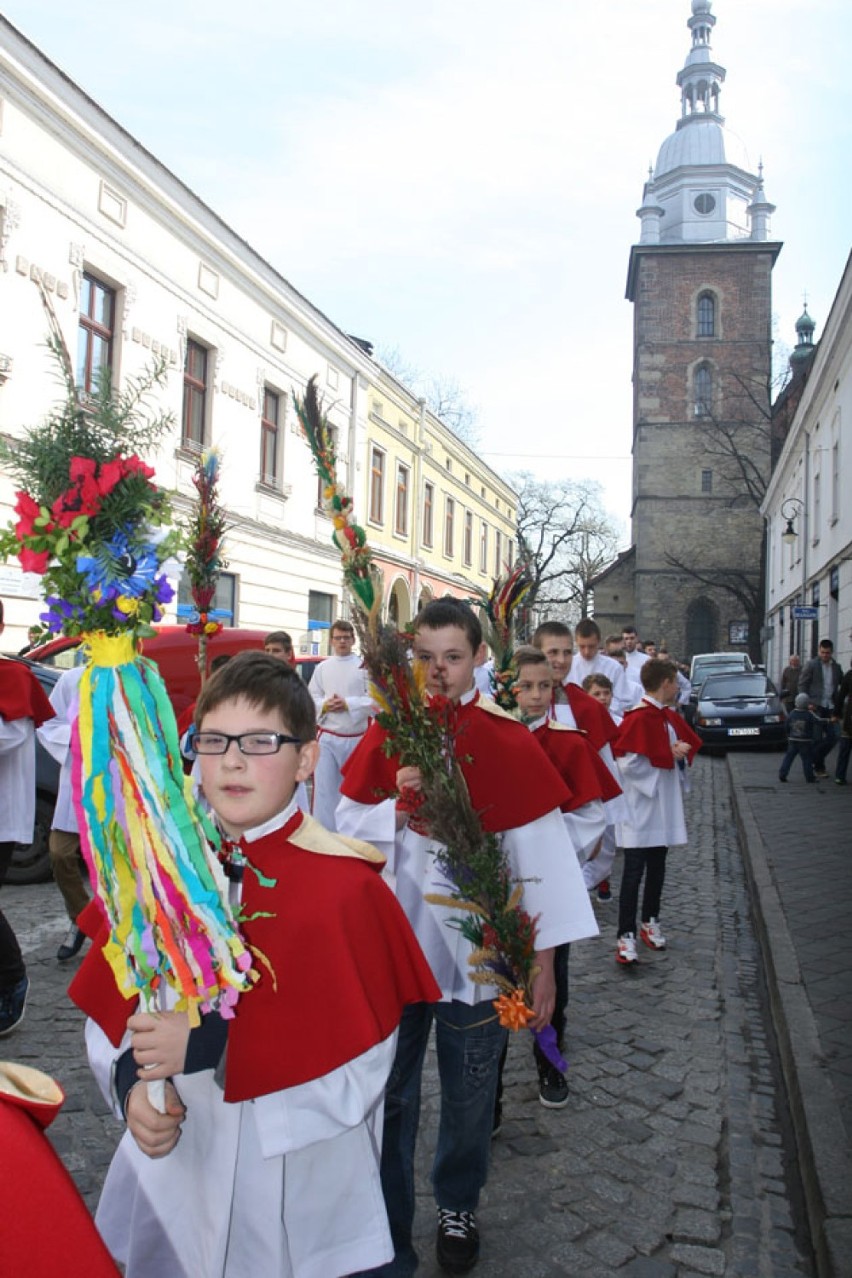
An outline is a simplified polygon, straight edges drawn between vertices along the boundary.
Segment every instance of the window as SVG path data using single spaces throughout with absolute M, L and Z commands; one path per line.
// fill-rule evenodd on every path
M 373 523 L 383 523 L 384 477 L 385 454 L 379 449 L 374 446 L 371 450 L 370 477 L 369 518 Z
M 397 535 L 406 536 L 408 531 L 408 504 L 409 482 L 409 468 L 399 462 L 397 466 L 394 523 L 394 530 Z
M 510 540 L 509 539 L 507 547 L 507 565 L 510 572 L 514 566 L 514 550 L 515 546 L 514 541 Z
M 309 590 L 308 597 L 308 625 L 310 652 L 314 655 L 326 655 L 330 649 L 329 641 L 331 624 L 336 615 L 336 603 L 335 596 L 324 592 Z
M 264 387 L 261 426 L 260 478 L 263 483 L 275 487 L 279 487 L 279 431 L 281 398 L 279 394 L 268 387 Z
M 472 549 L 473 539 L 473 513 L 469 510 L 465 511 L 463 543 L 463 561 L 466 566 L 471 566 L 473 555 Z
M 455 503 L 452 498 L 447 497 L 445 507 L 444 544 L 444 555 L 451 558 L 454 552 L 454 527 Z
M 833 522 L 839 518 L 840 508 L 840 449 L 839 440 L 835 439 L 832 445 L 831 456 L 831 504 L 830 517 Z
M 97 392 L 99 378 L 103 371 L 108 373 L 112 371 L 116 292 L 90 274 L 84 273 L 82 282 L 78 334 L 76 380 L 78 388 L 86 394 Z
M 434 543 L 434 487 L 433 483 L 425 482 L 424 487 L 423 514 L 423 525 L 422 538 L 424 546 L 432 547 Z
M 701 472 L 701 492 L 704 494 L 708 494 L 712 492 L 712 484 L 713 474 L 712 470 L 704 469 Z
M 228 627 L 237 625 L 236 606 L 236 575 L 228 572 L 220 572 L 217 577 L 215 593 L 210 608 L 215 617 Z M 178 584 L 177 601 L 177 616 L 182 621 L 188 621 L 195 610 L 192 600 L 191 585 L 187 571 L 184 569 Z
M 481 524 L 480 547 L 480 559 L 479 570 L 483 573 L 487 573 L 488 559 L 488 524 L 483 520 Z
M 715 297 L 709 293 L 703 293 L 698 297 L 697 310 L 697 337 L 715 337 Z
M 694 378 L 694 416 L 699 417 L 709 417 L 712 413 L 712 399 L 713 393 L 712 376 L 710 368 L 707 364 L 701 364 L 695 369 Z
M 184 386 L 182 428 L 182 446 L 193 451 L 200 451 L 205 445 L 209 365 L 209 350 L 191 338 L 187 342 L 184 373 Z
M 502 571 L 502 535 L 499 529 L 495 529 L 495 548 L 494 571 L 494 576 L 499 577 Z

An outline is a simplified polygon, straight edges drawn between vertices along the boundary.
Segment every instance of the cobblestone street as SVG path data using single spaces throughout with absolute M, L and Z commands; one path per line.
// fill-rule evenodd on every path
M 571 1098 L 567 1109 L 548 1112 L 538 1102 L 529 1038 L 513 1038 L 506 1075 L 503 1131 L 494 1142 L 492 1174 L 480 1208 L 482 1278 L 604 1278 L 615 1273 L 636 1278 L 690 1278 L 694 1275 L 724 1275 L 736 1278 L 811 1278 L 815 1274 L 803 1225 L 804 1211 L 785 1132 L 787 1119 L 762 984 L 760 955 L 752 926 L 725 759 L 698 759 L 689 804 L 690 846 L 671 854 L 661 917 L 670 944 L 665 954 L 643 950 L 638 970 L 618 968 L 614 961 L 616 902 L 596 905 L 602 938 L 572 947 L 568 1034 Z M 92 1206 L 120 1128 L 109 1115 L 84 1064 L 81 1019 L 63 997 L 68 974 L 53 958 L 64 927 L 58 892 L 51 885 L 3 890 L 3 903 L 26 948 L 32 987 L 25 1026 L 3 1044 L 3 1054 L 40 1066 L 62 1081 L 69 1101 L 51 1131 L 51 1138 Z M 426 1118 L 419 1153 L 420 1208 L 417 1225 L 423 1278 L 434 1278 L 434 1211 L 428 1188 L 428 1164 L 434 1144 L 437 1085 L 431 1068 L 425 1091 Z

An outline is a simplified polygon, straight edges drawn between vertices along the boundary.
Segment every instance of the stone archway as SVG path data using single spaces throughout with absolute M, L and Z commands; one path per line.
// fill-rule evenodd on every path
M 412 620 L 411 597 L 407 582 L 399 577 L 394 580 L 388 597 L 387 610 L 388 621 L 392 623 L 397 629 L 403 629 Z
M 697 654 L 713 652 L 718 649 L 718 609 L 707 597 L 700 597 L 691 601 L 687 608 L 686 617 L 686 655 L 688 659 Z

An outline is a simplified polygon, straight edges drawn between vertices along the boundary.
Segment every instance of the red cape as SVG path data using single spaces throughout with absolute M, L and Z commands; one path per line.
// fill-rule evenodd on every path
M 0 1173 L 3 1185 L 3 1209 L 0 1213 L 0 1272 L 9 1275 L 25 1275 L 29 1278 L 52 1278 L 72 1271 L 90 1278 L 118 1278 L 119 1271 L 112 1260 L 77 1189 L 43 1131 L 65 1098 L 57 1085 L 58 1099 L 52 1103 L 33 1103 L 4 1093 L 0 1087 Z
M 242 847 L 249 861 L 243 880 L 242 907 L 246 917 L 241 930 L 247 945 L 264 956 L 257 985 L 239 999 L 228 1033 L 225 1100 L 241 1101 L 291 1087 L 325 1075 L 381 1042 L 397 1027 L 406 1004 L 440 999 L 440 991 L 402 910 L 380 873 L 382 860 L 372 848 L 373 863 L 352 850 L 352 844 L 335 837 L 302 813 L 296 813 L 284 828 Z M 130 1008 L 117 989 L 100 947 L 91 949 L 71 989 L 73 999 L 118 1043 Z M 99 965 L 107 972 L 83 978 L 83 969 Z M 260 876 L 275 880 L 272 886 L 263 886 Z
M 545 760 L 528 729 L 488 702 L 480 702 L 478 695 L 470 703 L 457 706 L 458 724 L 455 749 L 474 806 L 486 832 L 497 833 L 522 826 L 571 801 L 571 793 L 555 768 Z M 373 720 L 363 739 L 344 766 L 340 794 L 361 803 L 373 804 L 396 794 L 396 774 L 401 765 L 398 755 L 387 757 L 381 750 L 388 734 Z
M 576 730 L 552 720 L 547 720 L 543 725 L 535 730 L 532 734 L 570 789 L 573 797 L 570 803 L 562 805 L 562 812 L 571 812 L 594 800 L 608 801 L 618 796 L 622 791 L 597 751 L 582 731 Z
M 587 734 L 589 740 L 594 748 L 599 751 L 604 745 L 613 741 L 618 733 L 618 728 L 608 710 L 598 701 L 577 684 L 569 683 L 561 685 L 578 728 Z
M 32 719 L 36 728 L 56 715 L 47 697 L 35 676 L 26 665 L 11 659 L 1 659 L 0 664 L 0 714 L 8 722 L 24 718 Z
M 617 758 L 632 752 L 646 756 L 653 766 L 663 769 L 673 769 L 675 764 L 666 725 L 671 725 L 679 741 L 686 742 L 690 748 L 687 760 L 690 765 L 702 744 L 701 740 L 680 715 L 670 708 L 660 708 L 643 699 L 640 705 L 626 712 L 620 726 L 617 739 L 613 744 L 613 753 Z

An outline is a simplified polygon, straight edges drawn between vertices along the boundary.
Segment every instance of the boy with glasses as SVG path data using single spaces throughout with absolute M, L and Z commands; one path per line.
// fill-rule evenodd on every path
M 223 833 L 223 862 L 248 948 L 257 956 L 258 982 L 240 1000 L 230 1021 L 211 1011 L 193 1031 L 185 1013 L 134 1013 L 92 964 L 104 962 L 98 945 L 88 955 L 71 993 L 100 1024 L 86 1027 L 91 1061 L 103 1089 L 129 1124 L 107 1176 L 97 1215 L 97 1225 L 128 1278 L 205 1278 L 239 1272 L 288 1278 L 332 1278 L 387 1261 L 392 1253 L 381 1193 L 377 1155 L 385 1087 L 403 1007 L 437 998 L 438 991 L 409 925 L 380 873 L 385 859 L 368 844 L 331 835 L 297 808 L 295 791 L 316 766 L 314 705 L 304 684 L 288 664 L 262 653 L 244 651 L 208 681 L 197 700 L 195 740 L 203 791 Z M 166 1113 L 153 1109 L 141 1079 L 166 1079 Z

